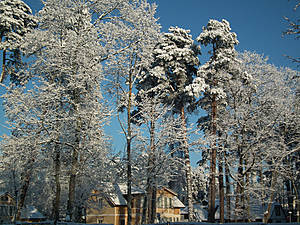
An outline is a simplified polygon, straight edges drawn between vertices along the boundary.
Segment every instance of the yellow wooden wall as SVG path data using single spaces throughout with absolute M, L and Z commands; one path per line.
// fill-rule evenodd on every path
M 127 206 L 114 206 L 106 200 L 102 202 L 102 208 L 97 207 L 98 198 L 95 196 L 91 198 L 90 205 L 86 212 L 86 223 L 92 224 L 99 223 L 111 224 L 118 225 L 127 225 Z M 144 196 L 140 194 L 136 195 L 133 195 L 132 210 L 132 224 L 137 225 L 141 223 L 142 217 L 142 203 Z M 165 207 L 157 207 L 156 212 L 160 214 L 160 217 L 165 219 L 167 221 L 171 222 L 175 222 L 180 221 L 180 208 L 169 207 L 163 206 Z M 172 199 L 175 195 L 166 189 L 162 189 L 157 191 L 157 198 L 162 197 L 164 202 L 164 198 Z M 123 220 L 123 224 L 121 222 Z

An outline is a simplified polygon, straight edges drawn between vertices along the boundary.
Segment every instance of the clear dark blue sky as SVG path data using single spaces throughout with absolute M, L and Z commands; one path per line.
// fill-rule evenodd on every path
M 287 27 L 287 22 L 282 18 L 285 16 L 292 18 L 299 17 L 300 8 L 296 12 L 292 10 L 297 1 L 293 0 L 202 0 L 149 0 L 158 4 L 157 12 L 157 16 L 162 27 L 162 31 L 167 31 L 170 26 L 178 26 L 186 29 L 190 29 L 194 39 L 200 34 L 202 27 L 206 25 L 209 19 L 216 19 L 218 20 L 225 19 L 229 21 L 231 25 L 232 31 L 236 32 L 240 43 L 237 48 L 238 51 L 250 50 L 264 55 L 270 57 L 270 62 L 278 66 L 288 66 L 296 69 L 296 66 L 282 55 L 288 55 L 296 57 L 300 55 L 299 41 L 295 40 L 294 37 L 283 37 L 282 33 Z M 117 121 L 113 121 L 112 127 L 114 131 L 110 130 L 109 133 L 113 136 L 114 148 L 122 151 L 125 140 L 119 133 L 120 129 L 115 130 L 114 128 L 118 127 Z M 42 6 L 41 0 L 24 0 L 32 9 L 35 14 Z M 200 157 L 195 154 L 191 156 L 193 165 Z M 5 129 L 0 125 L 0 132 L 3 133 Z M 200 60 L 203 64 L 204 61 L 200 56 Z
M 202 27 L 206 25 L 209 19 L 216 19 L 218 20 L 225 19 L 229 21 L 231 25 L 232 31 L 236 32 L 240 43 L 236 50 L 243 51 L 248 50 L 263 54 L 270 57 L 270 62 L 278 66 L 287 66 L 295 68 L 293 64 L 282 55 L 288 55 L 296 57 L 300 55 L 300 42 L 291 37 L 282 37 L 282 33 L 287 27 L 287 22 L 282 18 L 285 16 L 292 18 L 299 17 L 300 12 L 300 8 L 295 12 L 293 8 L 297 0 L 149 0 L 158 4 L 157 12 L 157 16 L 162 27 L 162 31 L 167 31 L 170 26 L 178 26 L 186 29 L 190 29 L 194 39 L 200 34 Z M 32 9 L 35 14 L 42 6 L 41 0 L 24 0 Z
M 271 62 L 278 66 L 285 66 L 296 67 L 282 55 L 299 56 L 300 42 L 291 37 L 282 37 L 282 32 L 287 28 L 287 22 L 283 19 L 284 15 L 292 18 L 299 17 L 300 9 L 295 12 L 293 8 L 295 4 L 296 0 L 206 0 L 157 0 L 158 8 L 158 15 L 163 31 L 167 31 L 169 26 L 179 26 L 186 29 L 190 29 L 194 39 L 201 33 L 202 27 L 206 25 L 209 19 L 216 19 L 218 20 L 225 19 L 229 21 L 231 25 L 232 31 L 236 32 L 240 43 L 237 48 L 238 51 L 250 50 L 269 56 Z

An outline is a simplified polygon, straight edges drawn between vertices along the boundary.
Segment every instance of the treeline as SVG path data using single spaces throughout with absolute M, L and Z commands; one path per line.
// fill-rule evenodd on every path
M 1 137 L 1 170 L 2 188 L 14 195 L 17 200 L 17 220 L 25 204 L 33 204 L 56 222 L 66 216 L 72 221 L 79 222 L 91 192 L 96 189 L 103 193 L 110 193 L 113 183 L 127 183 L 128 219 L 126 224 L 131 225 L 131 186 L 140 186 L 146 190 L 142 223 L 155 223 L 156 192 L 157 186 L 167 186 L 175 190 L 188 207 L 189 222 L 196 220 L 193 207 L 195 203 L 208 204 L 209 222 L 215 222 L 216 200 L 219 199 L 220 221 L 246 218 L 250 221 L 254 218 L 249 207 L 255 204 L 269 204 L 264 219 L 268 221 L 272 202 L 278 201 L 295 214 L 300 211 L 299 196 L 299 72 L 288 68 L 278 68 L 270 64 L 264 56 L 250 52 L 239 53 L 234 49 L 238 43 L 237 36 L 231 29 L 228 21 L 209 20 L 194 42 L 188 30 L 172 26 L 167 33 L 161 33 L 155 14 L 156 6 L 144 0 L 91 0 L 87 1 L 71 0 L 46 0 L 42 9 L 34 16 L 29 7 L 20 0 L 4 0 L 0 2 L 1 15 L 0 26 L 1 46 L 3 59 L 1 80 L 5 83 L 6 92 L 2 97 L 10 133 Z M 104 131 L 112 118 L 118 118 L 126 143 L 123 153 L 112 150 L 111 139 Z M 199 151 L 203 153 L 197 168 L 191 168 L 190 151 Z M 206 62 L 202 62 L 201 46 L 208 46 L 210 57 Z M 197 117 L 197 124 L 190 123 L 188 119 Z M 296 210 L 293 204 L 296 199 Z

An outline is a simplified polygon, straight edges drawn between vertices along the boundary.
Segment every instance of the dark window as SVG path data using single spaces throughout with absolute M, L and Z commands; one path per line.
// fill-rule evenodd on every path
M 158 208 L 162 208 L 162 197 L 158 197 Z
M 280 210 L 281 212 L 280 205 L 275 205 L 275 214 L 276 216 L 280 216 L 281 214 L 281 213 Z
M 98 205 L 99 209 L 102 209 L 103 207 L 103 200 L 104 199 L 100 198 L 98 200 Z
M 7 201 L 9 200 L 7 195 L 1 197 L 1 201 L 9 202 Z

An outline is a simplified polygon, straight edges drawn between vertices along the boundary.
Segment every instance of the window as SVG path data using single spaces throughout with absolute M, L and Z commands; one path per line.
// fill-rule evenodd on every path
M 9 200 L 7 195 L 1 197 L 1 201 L 8 202 L 8 200 Z
M 125 219 L 120 219 L 120 225 L 125 225 Z
M 168 198 L 166 197 L 164 197 L 164 208 L 168 208 Z
M 162 208 L 163 207 L 162 198 L 163 197 L 158 197 L 158 201 L 157 199 L 158 204 L 158 208 Z
M 140 208 L 143 208 L 144 206 L 144 197 L 142 197 L 141 200 L 140 206 L 141 204 Z
M 275 214 L 276 216 L 280 216 L 281 214 L 280 209 L 280 205 L 275 205 L 274 210 L 275 210 Z
M 9 209 L 9 215 L 12 216 L 14 215 L 14 210 L 15 212 L 14 207 L 15 206 L 10 206 Z
M 98 198 L 98 205 L 99 209 L 102 209 L 104 205 L 102 204 L 104 203 L 102 198 Z
M 15 207 L 13 206 L 7 205 L 3 205 L 1 206 L 0 207 L 0 215 L 3 216 L 12 216 L 14 215 Z
M 135 208 L 142 208 L 141 205 L 141 197 L 137 197 L 136 202 Z
M 97 223 L 100 224 L 102 224 L 104 219 L 103 217 L 99 217 L 101 218 L 97 219 Z

